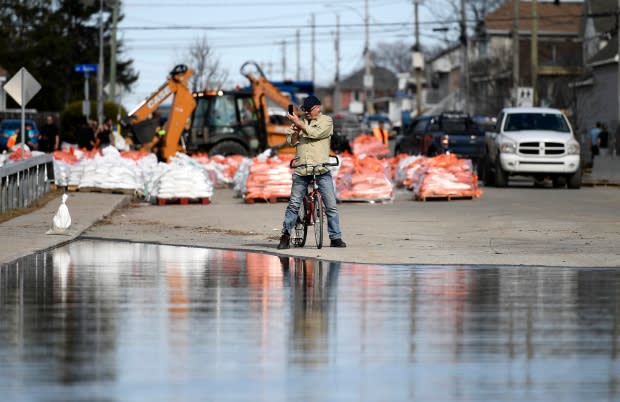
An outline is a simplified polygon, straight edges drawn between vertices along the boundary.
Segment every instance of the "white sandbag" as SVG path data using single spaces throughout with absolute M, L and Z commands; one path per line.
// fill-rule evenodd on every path
M 63 234 L 67 235 L 71 224 L 71 218 L 66 202 L 68 198 L 68 194 L 63 194 L 61 204 L 58 209 L 57 212 L 53 218 L 52 224 L 52 228 L 45 233 L 47 234 Z

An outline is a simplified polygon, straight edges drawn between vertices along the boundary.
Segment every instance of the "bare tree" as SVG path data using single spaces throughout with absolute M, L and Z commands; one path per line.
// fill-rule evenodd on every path
M 391 70 L 395 73 L 406 72 L 411 69 L 411 45 L 408 45 L 402 41 L 391 43 L 379 43 L 376 49 L 371 52 L 375 64 Z
M 443 28 L 447 29 L 446 39 L 457 42 L 462 34 L 461 29 L 460 22 L 460 0 L 440 0 L 438 1 L 428 1 L 424 3 L 434 20 L 443 22 L 438 24 L 437 28 Z M 484 19 L 486 15 L 505 3 L 508 0 L 466 0 L 466 15 L 469 34 L 473 33 L 479 34 L 481 29 L 484 29 Z
M 190 86 L 193 91 L 201 91 L 207 89 L 212 89 L 216 90 L 221 89 L 228 78 L 228 71 L 223 68 L 219 58 L 215 55 L 215 51 L 208 43 L 206 35 L 196 39 L 196 40 L 189 50 L 188 60 L 189 59 L 188 65 L 193 69 L 194 73 L 190 80 Z

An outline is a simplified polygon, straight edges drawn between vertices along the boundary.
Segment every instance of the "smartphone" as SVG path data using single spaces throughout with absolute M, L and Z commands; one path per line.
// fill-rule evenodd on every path
M 293 104 L 289 104 L 288 107 L 288 112 L 289 114 L 293 114 L 294 112 L 294 106 Z

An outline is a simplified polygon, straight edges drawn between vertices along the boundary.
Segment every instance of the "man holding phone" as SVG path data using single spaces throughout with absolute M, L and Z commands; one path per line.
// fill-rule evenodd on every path
M 294 112 L 290 104 L 288 117 L 292 124 L 287 133 L 287 144 L 296 148 L 296 155 L 299 164 L 319 164 L 329 161 L 330 147 L 330 139 L 333 133 L 333 122 L 331 117 L 321 114 L 321 101 L 315 96 L 311 95 L 305 98 L 300 110 L 306 115 L 302 120 Z M 312 178 L 312 171 L 304 168 L 298 168 L 293 172 L 291 194 L 285 213 L 281 235 L 278 249 L 286 249 L 290 247 L 290 234 L 296 224 L 299 209 L 309 183 Z M 317 168 L 317 184 L 322 197 L 328 222 L 328 231 L 331 247 L 346 247 L 346 243 L 342 239 L 340 230 L 339 217 L 333 182 L 330 170 L 326 167 Z

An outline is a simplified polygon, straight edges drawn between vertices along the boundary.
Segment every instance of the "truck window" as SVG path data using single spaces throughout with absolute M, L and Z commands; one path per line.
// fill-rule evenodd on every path
M 225 96 L 219 96 L 213 97 L 214 103 L 212 107 L 212 112 L 210 115 L 210 125 L 216 126 L 224 126 L 229 127 L 237 124 L 237 121 L 235 109 L 235 105 L 232 97 L 224 95 Z
M 206 136 L 207 132 L 207 128 L 205 124 L 205 118 L 208 114 L 208 98 L 198 98 L 197 104 L 193 114 L 193 119 L 191 127 L 192 138 L 195 138 L 197 136 Z
M 570 129 L 564 118 L 561 114 L 545 113 L 516 113 L 507 115 L 504 131 L 518 131 L 537 130 L 556 131 L 570 133 Z
M 424 119 L 420 120 L 418 120 L 415 125 L 413 131 L 415 133 L 422 133 L 425 131 L 428 124 L 428 120 Z
M 237 104 L 240 115 L 240 120 L 242 124 L 251 124 L 257 121 L 258 118 L 252 97 L 246 97 L 237 99 Z

